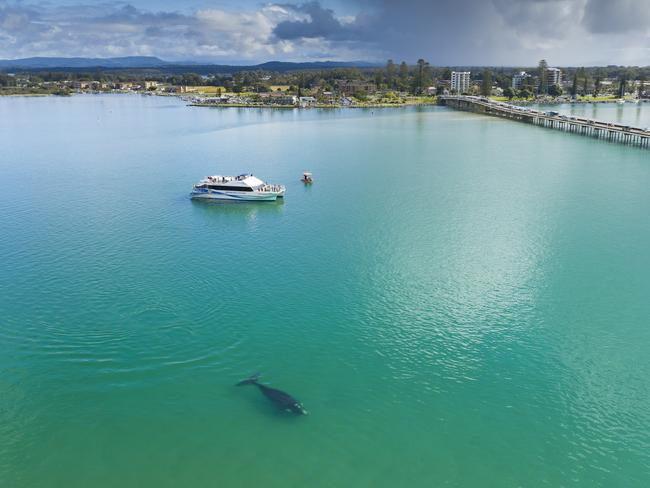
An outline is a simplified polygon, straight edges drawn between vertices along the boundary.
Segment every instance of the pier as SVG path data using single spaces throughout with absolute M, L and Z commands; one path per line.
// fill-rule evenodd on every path
M 558 130 L 618 143 L 637 146 L 643 148 L 650 149 L 650 130 L 643 129 L 624 125 L 580 117 L 562 115 L 556 112 L 550 111 L 545 112 L 500 102 L 494 102 L 485 97 L 467 96 L 438 96 L 439 104 L 462 110 L 519 121 Z

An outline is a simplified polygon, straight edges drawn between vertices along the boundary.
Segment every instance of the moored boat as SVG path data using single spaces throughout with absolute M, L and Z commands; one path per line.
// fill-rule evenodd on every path
M 247 201 L 274 201 L 278 198 L 284 197 L 285 189 L 284 185 L 277 185 L 269 184 L 250 174 L 244 174 L 237 176 L 207 176 L 194 185 L 191 194 L 191 198 L 195 199 L 216 200 Z

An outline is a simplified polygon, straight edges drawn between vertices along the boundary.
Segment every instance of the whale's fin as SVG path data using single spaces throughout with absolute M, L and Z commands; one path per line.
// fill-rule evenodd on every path
M 237 383 L 236 386 L 241 386 L 253 384 L 256 384 L 261 373 L 257 373 L 244 380 Z

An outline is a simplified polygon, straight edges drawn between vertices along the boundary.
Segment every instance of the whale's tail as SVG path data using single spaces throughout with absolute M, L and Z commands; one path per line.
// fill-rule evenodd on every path
M 259 380 L 260 373 L 256 373 L 250 377 L 237 383 L 236 386 L 242 386 L 246 385 L 257 384 L 258 378 Z

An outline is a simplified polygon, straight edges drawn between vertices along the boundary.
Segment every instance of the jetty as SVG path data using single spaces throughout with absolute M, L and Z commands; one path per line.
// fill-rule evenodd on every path
M 587 118 L 559 114 L 554 111 L 542 111 L 501 102 L 492 101 L 486 97 L 445 95 L 438 97 L 438 103 L 456 109 L 509 119 L 540 126 L 618 143 L 636 146 L 643 148 L 650 149 L 650 128 L 645 129 Z

